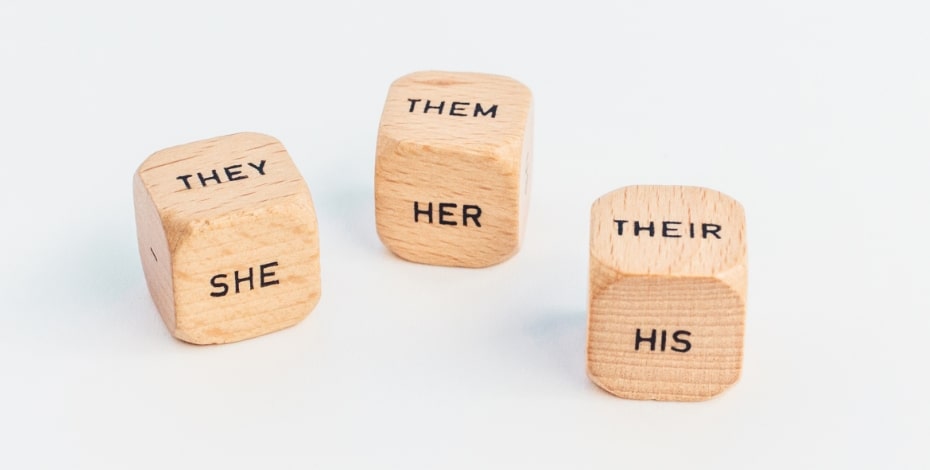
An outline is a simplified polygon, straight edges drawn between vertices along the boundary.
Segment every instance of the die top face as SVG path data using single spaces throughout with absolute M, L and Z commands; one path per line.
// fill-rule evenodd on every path
M 681 186 L 632 186 L 619 189 L 601 197 L 592 205 L 591 230 L 591 257 L 626 275 L 649 275 L 702 276 L 715 277 L 746 264 L 745 218 L 742 206 L 735 200 L 719 192 L 704 188 Z
M 396 80 L 389 89 L 379 128 L 379 140 L 388 140 L 398 147 L 400 153 L 414 153 L 426 151 L 448 155 L 471 155 L 477 157 L 497 157 L 507 168 L 519 168 L 522 148 L 531 113 L 532 97 L 530 90 L 518 81 L 502 76 L 474 73 L 426 71 L 409 74 Z
M 232 135 L 199 141 L 162 150 L 149 157 L 139 168 L 137 174 L 164 219 L 181 224 L 213 220 L 244 209 L 255 210 L 280 204 L 282 199 L 310 200 L 309 190 L 283 145 L 273 137 L 257 133 L 241 133 Z

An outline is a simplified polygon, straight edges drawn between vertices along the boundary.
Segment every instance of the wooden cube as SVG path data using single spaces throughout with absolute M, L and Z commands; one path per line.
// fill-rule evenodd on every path
M 518 252 L 527 213 L 530 162 L 532 154 L 532 97 L 529 89 L 517 81 L 501 76 L 470 73 L 420 72 L 405 76 L 395 81 L 390 88 L 381 119 L 378 136 L 375 179 L 376 225 L 381 240 L 392 252 L 407 260 L 428 264 L 468 267 L 484 267 L 502 262 Z
M 703 400 L 720 393 L 738 379 L 741 369 L 747 282 L 745 222 L 744 211 L 738 202 L 718 192 L 704 188 L 675 186 L 630 186 L 608 193 L 594 202 L 591 213 L 589 312 L 587 359 L 588 374 L 595 383 L 609 392 L 624 398 L 687 401 Z
M 308 315 L 320 298 L 319 247 L 316 217 L 309 189 L 282 144 L 273 137 L 254 133 L 241 133 L 164 149 L 150 156 L 139 168 L 134 178 L 134 196 L 139 250 L 150 293 L 167 327 L 175 337 L 191 343 L 204 344 L 233 342 L 261 335 L 294 325 Z

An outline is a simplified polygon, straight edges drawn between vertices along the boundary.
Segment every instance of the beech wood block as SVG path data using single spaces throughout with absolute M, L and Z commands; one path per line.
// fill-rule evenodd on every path
M 709 189 L 679 186 L 630 186 L 608 193 L 594 202 L 591 212 L 589 311 L 587 358 L 588 374 L 595 383 L 612 394 L 625 398 L 684 401 L 704 400 L 718 394 L 738 380 L 741 369 L 747 282 L 745 219 L 742 205 L 727 196 Z
M 134 178 L 134 196 L 139 252 L 150 293 L 167 327 L 176 338 L 199 344 L 226 343 L 251 338 L 294 325 L 308 315 L 320 298 L 319 247 L 316 216 L 309 190 L 283 145 L 273 137 L 255 133 L 241 133 L 164 149 L 150 156 L 139 168 Z
M 393 253 L 407 260 L 427 264 L 467 267 L 485 267 L 505 261 L 518 251 L 527 214 L 530 164 L 532 156 L 532 95 L 527 87 L 508 77 L 475 73 L 417 72 L 400 78 L 391 85 L 380 122 L 377 146 L 375 181 L 376 224 L 379 237 Z

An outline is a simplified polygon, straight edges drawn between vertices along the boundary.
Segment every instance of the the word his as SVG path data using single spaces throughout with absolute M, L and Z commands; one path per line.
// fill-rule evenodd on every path
M 672 340 L 677 344 L 668 348 L 672 351 L 683 353 L 688 352 L 691 348 L 691 342 L 685 338 L 690 337 L 691 333 L 685 330 L 679 330 L 672 333 Z M 657 333 L 656 329 L 651 329 L 651 336 L 647 337 L 643 337 L 640 329 L 638 327 L 636 331 L 635 348 L 636 352 L 640 350 L 640 344 L 644 342 L 649 343 L 649 351 L 656 351 Z M 661 334 L 659 342 L 659 350 L 664 352 L 666 349 L 668 332 L 665 330 L 661 330 Z
M 454 220 L 449 219 L 457 215 L 448 209 L 454 209 L 459 206 L 455 203 L 438 203 L 438 223 L 441 225 L 449 225 L 454 226 L 459 224 Z M 470 218 L 476 227 L 481 227 L 479 219 L 482 213 L 481 208 L 477 205 L 467 205 L 462 205 L 462 225 L 467 227 Z M 421 214 L 431 225 L 433 222 L 433 203 L 429 202 L 425 209 L 421 207 L 419 201 L 414 201 L 414 223 L 420 222 Z
M 721 239 L 720 232 L 722 228 L 719 224 L 705 223 L 700 224 L 688 223 L 688 229 L 687 236 L 690 238 L 696 238 L 700 237 L 707 240 L 709 234 L 718 239 Z M 680 226 L 684 222 L 674 221 L 662 221 L 660 235 L 666 238 L 680 238 L 685 235 L 679 233 Z M 643 225 L 640 221 L 633 221 L 633 236 L 640 236 L 640 232 L 648 232 L 649 237 L 654 237 L 656 233 L 656 226 L 655 222 L 651 221 L 647 225 Z M 617 226 L 617 233 L 620 237 L 624 235 L 624 225 L 631 221 L 625 220 L 614 220 Z M 699 234 L 696 228 L 700 230 Z
M 279 266 L 277 261 L 263 264 L 258 267 L 258 274 L 259 288 L 280 284 L 280 280 L 272 279 L 276 273 L 267 269 Z M 253 267 L 249 267 L 246 276 L 240 278 L 240 271 L 237 270 L 232 273 L 233 283 L 236 295 L 241 291 L 240 285 L 248 281 L 248 290 L 250 291 L 255 288 Z M 210 282 L 213 287 L 217 289 L 209 294 L 213 297 L 221 297 L 225 296 L 229 293 L 230 287 L 227 283 L 222 281 L 226 279 L 229 275 L 221 273 L 212 277 Z
M 226 181 L 235 181 L 247 179 L 248 175 L 242 173 L 243 165 L 237 164 L 222 169 L 226 177 Z M 208 181 L 214 181 L 218 184 L 222 183 L 221 175 L 215 169 L 206 175 L 200 171 L 196 175 L 201 187 L 206 187 Z M 261 160 L 258 164 L 251 163 L 247 163 L 247 166 L 253 168 L 260 175 L 265 175 L 265 160 Z M 187 189 L 193 189 L 189 180 L 195 175 L 183 175 L 175 178 L 182 181 Z
M 472 104 L 469 102 L 463 102 L 453 101 L 448 109 L 448 115 L 466 117 L 468 116 L 468 107 Z M 490 115 L 491 118 L 495 118 L 498 107 L 497 103 L 486 109 L 480 104 L 476 102 L 472 113 L 472 117 L 478 117 L 479 115 L 486 116 Z M 446 101 L 440 101 L 438 105 L 432 104 L 431 100 L 426 100 L 422 113 L 429 113 L 430 110 L 435 110 L 437 114 L 442 115 L 446 104 Z M 410 104 L 409 111 L 411 113 L 415 112 L 418 102 L 424 101 L 420 99 L 407 99 Z

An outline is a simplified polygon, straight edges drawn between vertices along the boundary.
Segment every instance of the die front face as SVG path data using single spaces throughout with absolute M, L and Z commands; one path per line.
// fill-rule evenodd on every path
M 619 189 L 600 198 L 592 205 L 588 343 L 587 358 L 589 375 L 595 383 L 611 393 L 625 398 L 688 401 L 707 399 L 721 392 L 738 379 L 741 370 L 746 291 L 746 256 L 745 221 L 742 207 L 734 200 L 718 192 L 702 188 L 673 186 L 633 186 Z
M 390 88 L 381 120 L 378 138 L 375 182 L 377 230 L 381 239 L 392 252 L 407 260 L 428 264 L 469 267 L 482 267 L 500 263 L 513 255 L 519 249 L 528 203 L 529 176 L 532 153 L 532 97 L 526 86 L 506 77 L 471 73 L 419 72 L 397 79 Z
M 154 154 L 141 165 L 134 179 L 134 189 L 139 249 L 150 292 L 168 328 L 178 339 L 199 344 L 226 343 L 258 336 L 296 324 L 313 309 L 320 297 L 319 247 L 316 218 L 309 190 L 281 143 L 268 135 L 242 133 L 170 148 Z

